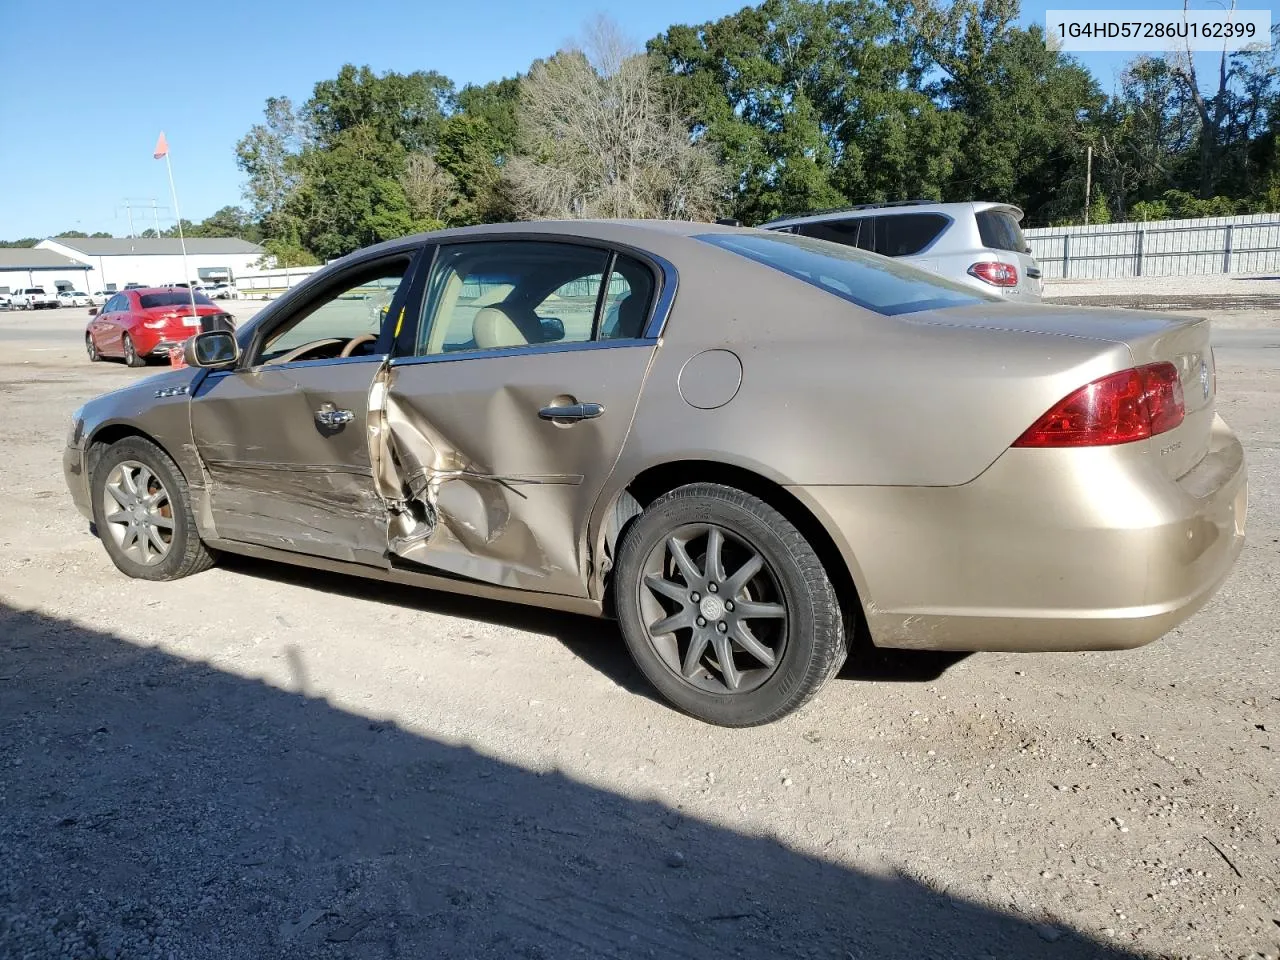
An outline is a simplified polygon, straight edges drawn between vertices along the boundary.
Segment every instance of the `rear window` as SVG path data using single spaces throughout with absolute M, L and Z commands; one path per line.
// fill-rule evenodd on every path
M 190 305 L 193 294 L 185 291 L 179 292 L 175 291 L 162 293 L 140 295 L 140 304 L 143 309 L 170 306 Z M 199 292 L 194 292 L 194 299 L 197 305 L 213 305 L 211 301 Z
M 922 311 L 1002 301 L 1000 296 L 977 291 L 916 267 L 872 256 L 856 248 L 835 245 L 805 237 L 772 233 L 753 235 L 719 233 L 698 235 L 697 239 L 730 251 L 806 282 L 866 309 L 885 315 L 898 315 Z
M 976 218 L 981 240 L 984 246 L 998 250 L 1021 253 L 1025 252 L 1027 244 L 1017 219 L 1008 212 L 988 210 L 977 213 Z

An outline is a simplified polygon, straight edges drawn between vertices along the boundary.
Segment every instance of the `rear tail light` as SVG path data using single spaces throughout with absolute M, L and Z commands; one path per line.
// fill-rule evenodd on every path
M 1177 427 L 1184 419 L 1185 409 L 1181 384 L 1176 367 L 1167 361 L 1118 372 L 1091 382 L 1066 397 L 1048 411 L 1014 443 L 1013 447 L 1083 447 L 1121 444 L 1152 437 Z
M 996 286 L 1005 287 L 1011 287 L 1018 285 L 1018 275 L 1017 268 L 1011 264 L 989 261 L 983 261 L 971 265 L 967 270 L 970 275 Z

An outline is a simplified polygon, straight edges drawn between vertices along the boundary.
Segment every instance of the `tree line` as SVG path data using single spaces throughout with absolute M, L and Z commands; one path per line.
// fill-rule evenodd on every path
M 1025 210 L 1024 227 L 1083 223 L 1086 175 L 1092 183 L 1089 221 L 1164 219 L 1280 210 L 1280 80 L 1273 50 L 1222 54 L 1207 78 L 1188 55 L 1136 56 L 1110 96 L 1078 61 L 1047 45 L 1042 26 L 1020 27 L 1016 0 L 767 0 L 705 24 L 673 26 L 641 46 L 629 44 L 607 19 L 594 21 L 581 41 L 508 78 L 459 88 L 438 71 L 381 72 L 348 63 L 296 105 L 288 96 L 267 99 L 263 117 L 236 145 L 236 162 L 245 176 L 246 208 L 228 207 L 191 229 L 191 235 L 239 236 L 261 242 L 283 264 L 322 262 L 378 241 L 438 227 L 542 217 L 733 217 L 752 225 L 781 214 L 860 203 L 913 199 L 1007 201 Z

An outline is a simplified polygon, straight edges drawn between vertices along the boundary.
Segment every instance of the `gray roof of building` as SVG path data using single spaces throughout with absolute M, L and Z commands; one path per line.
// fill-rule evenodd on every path
M 181 255 L 182 249 L 178 238 L 78 238 L 54 237 L 48 239 L 88 256 L 139 255 Z M 236 238 L 188 238 L 185 242 L 187 254 L 260 254 L 265 252 L 260 245 Z
M 91 269 L 88 265 L 83 264 L 55 251 L 30 247 L 26 248 L 0 248 L 0 271 L 16 269 L 22 270 L 35 269 Z

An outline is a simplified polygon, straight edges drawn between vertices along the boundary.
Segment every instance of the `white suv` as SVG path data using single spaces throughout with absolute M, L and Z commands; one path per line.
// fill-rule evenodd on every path
M 1040 302 L 1043 288 L 1040 269 L 1020 229 L 1023 212 L 1014 205 L 990 202 L 937 203 L 929 201 L 905 201 L 879 204 L 869 204 L 784 217 L 759 225 L 764 229 L 792 233 L 845 244 L 903 260 L 956 281 L 1002 295 L 1015 301 Z

